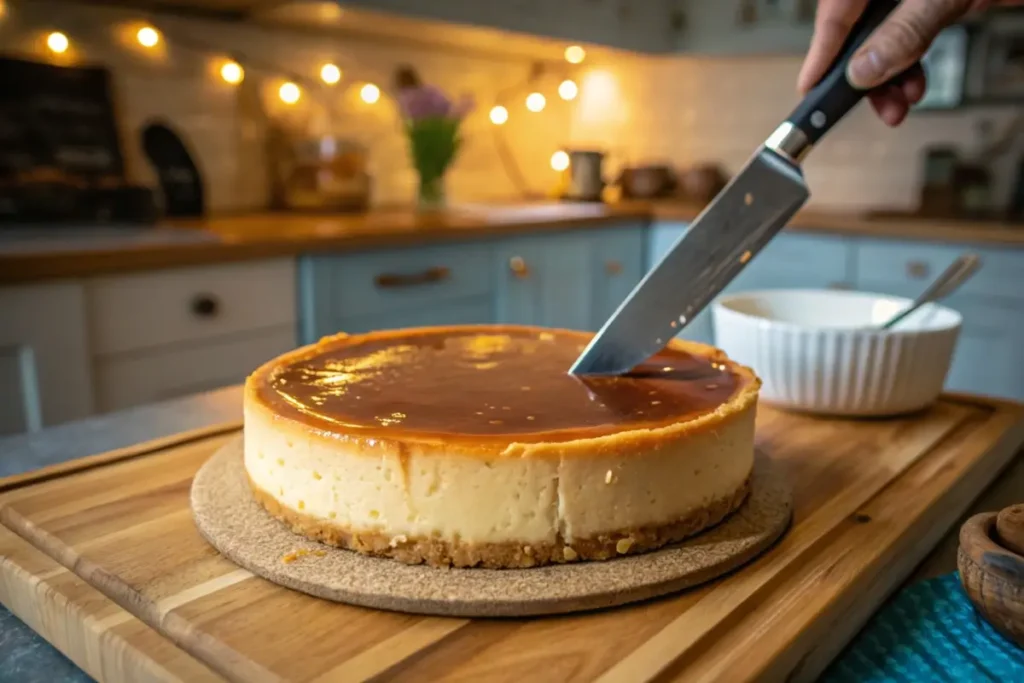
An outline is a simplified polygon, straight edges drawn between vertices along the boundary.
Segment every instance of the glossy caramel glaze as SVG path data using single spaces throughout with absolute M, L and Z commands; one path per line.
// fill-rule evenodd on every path
M 399 436 L 501 438 L 522 442 L 557 441 L 600 436 L 629 429 L 675 423 L 715 411 L 749 381 L 727 365 L 676 349 L 666 349 L 628 376 L 579 378 L 566 372 L 589 339 L 587 334 L 529 328 L 464 326 L 331 338 L 279 364 L 272 364 L 256 379 L 260 398 L 277 413 L 325 431 Z

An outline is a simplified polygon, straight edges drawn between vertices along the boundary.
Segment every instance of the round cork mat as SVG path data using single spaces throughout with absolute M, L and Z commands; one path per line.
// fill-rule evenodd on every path
M 372 557 L 310 541 L 296 534 L 270 515 L 253 499 L 246 479 L 240 439 L 224 446 L 197 472 L 190 492 L 194 519 L 203 537 L 231 561 L 274 583 L 324 599 L 373 608 L 420 614 L 468 617 L 514 617 L 564 613 L 602 608 L 653 598 L 706 582 L 744 565 L 773 544 L 787 528 L 791 514 L 791 491 L 771 459 L 758 455 L 751 481 L 751 493 L 741 508 L 716 527 L 684 541 L 653 552 L 602 561 L 554 565 L 525 569 L 442 569 L 421 565 L 408 565 L 389 559 Z

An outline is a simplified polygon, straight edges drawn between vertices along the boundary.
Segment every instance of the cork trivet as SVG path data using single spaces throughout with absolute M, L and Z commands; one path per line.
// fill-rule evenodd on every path
M 758 455 L 751 481 L 751 494 L 739 510 L 717 526 L 686 541 L 649 553 L 596 562 L 585 562 L 520 569 L 440 569 L 422 565 L 411 565 L 327 546 L 297 535 L 267 513 L 253 498 L 246 480 L 240 439 L 228 443 L 203 466 L 193 480 L 191 499 L 194 519 L 203 537 L 231 561 L 274 583 L 321 598 L 360 606 L 420 614 L 468 617 L 515 617 L 573 612 L 625 604 L 675 592 L 711 580 L 750 561 L 776 541 L 788 526 L 791 513 L 791 492 L 771 459 Z

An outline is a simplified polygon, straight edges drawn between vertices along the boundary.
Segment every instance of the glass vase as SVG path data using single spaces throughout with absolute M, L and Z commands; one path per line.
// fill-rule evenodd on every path
M 443 209 L 445 205 L 445 197 L 444 176 L 426 177 L 421 175 L 419 181 L 417 204 L 420 210 L 431 211 Z

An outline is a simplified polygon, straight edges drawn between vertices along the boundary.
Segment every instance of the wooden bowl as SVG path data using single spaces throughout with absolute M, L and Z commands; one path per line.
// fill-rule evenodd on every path
M 998 513 L 982 513 L 969 518 L 961 528 L 959 536 L 958 565 L 962 585 L 977 609 L 994 628 L 1020 647 L 1024 648 L 1024 504 L 1007 507 Z

